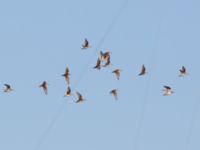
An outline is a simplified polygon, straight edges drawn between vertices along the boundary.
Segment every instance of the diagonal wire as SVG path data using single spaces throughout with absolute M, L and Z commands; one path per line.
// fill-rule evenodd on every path
M 110 24 L 102 37 L 99 42 L 93 53 L 86 64 L 83 68 L 79 76 L 77 81 L 75 82 L 74 86 L 77 86 L 86 73 L 87 71 L 87 69 L 91 62 L 93 58 L 94 57 L 95 57 L 97 53 L 103 44 L 105 40 L 109 34 L 110 33 L 117 22 L 121 14 L 127 5 L 127 4 L 129 0 L 125 0 L 121 5 L 121 6 L 118 10 L 116 14 Z
M 123 11 L 127 5 L 127 4 L 129 0 L 125 0 L 121 5 L 121 6 L 118 10 L 116 14 L 112 20 L 110 24 L 105 32 L 105 33 L 101 39 L 99 43 L 95 49 L 92 56 L 91 56 L 89 60 L 84 67 L 81 72 L 79 76 L 77 81 L 75 82 L 74 87 L 74 88 L 77 87 L 84 75 L 86 74 L 88 67 L 90 64 L 93 58 L 96 54 L 99 49 L 100 49 L 104 42 L 107 37 L 112 30 L 113 26 L 114 27 Z M 34 149 L 35 150 L 39 150 L 41 146 L 44 142 L 52 129 L 52 128 L 62 113 L 64 109 L 64 103 L 62 103 L 58 109 L 57 113 L 55 115 L 41 137 L 41 138 L 36 145 Z
M 189 150 L 189 146 L 190 144 L 193 131 L 193 130 L 195 123 L 195 122 L 197 118 L 197 113 L 199 109 L 200 105 L 200 101 L 198 99 L 195 103 L 194 108 L 192 114 L 192 115 L 189 126 L 188 131 L 186 137 L 185 146 L 185 150 Z
M 150 73 L 148 78 L 147 80 L 146 87 L 144 92 L 144 96 L 142 104 L 140 113 L 138 123 L 138 125 L 136 130 L 136 134 L 134 146 L 134 150 L 137 150 L 139 147 L 139 145 L 142 129 L 145 117 L 145 113 L 146 107 L 148 100 L 149 91 L 151 82 L 152 74 L 153 73 Z M 155 56 L 153 60 L 152 58 L 153 63 L 153 67 L 151 68 L 155 68 L 157 57 L 158 45 L 159 45 L 158 43 L 160 39 L 161 35 L 162 23 L 162 17 L 160 17 L 159 20 L 158 28 L 157 32 L 155 36 L 155 48 L 153 50 L 152 54 Z

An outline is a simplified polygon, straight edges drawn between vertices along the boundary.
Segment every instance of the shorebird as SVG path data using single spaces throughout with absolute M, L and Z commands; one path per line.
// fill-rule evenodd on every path
M 163 89 L 164 93 L 163 95 L 165 96 L 168 96 L 174 93 L 174 92 L 171 88 L 170 86 L 164 86 L 164 91 Z
M 82 49 L 86 49 L 90 47 L 89 42 L 85 37 L 84 44 L 82 45 Z
M 67 67 L 64 74 L 61 76 L 65 77 L 65 81 L 66 79 L 68 86 L 70 82 L 70 80 L 69 75 L 70 77 L 69 68 Z
M 78 92 L 76 92 L 77 96 L 78 96 L 78 100 L 75 102 L 78 103 L 83 102 L 85 100 L 82 95 Z
M 117 69 L 115 70 L 111 73 L 115 73 L 117 79 L 119 80 L 120 79 L 121 69 Z
M 116 99 L 114 100 L 118 100 L 118 90 L 116 89 L 114 89 L 110 91 L 110 94 Z
M 108 51 L 104 53 L 101 51 L 100 52 L 100 57 L 101 61 L 108 61 L 108 60 L 110 57 L 111 52 L 109 51 Z
M 66 93 L 67 94 L 63 97 L 69 96 L 68 97 L 72 95 L 71 90 L 72 89 L 68 86 Z
M 95 69 L 96 69 L 100 70 L 101 68 L 101 61 L 98 57 L 97 63 L 96 61 L 96 66 L 92 67 Z
M 9 92 L 13 91 L 13 90 L 9 84 L 4 84 L 5 87 L 4 92 Z
M 183 77 L 187 75 L 188 75 L 188 74 L 185 67 L 183 65 L 182 68 L 178 71 L 180 71 L 180 73 L 179 77 Z
M 146 69 L 144 65 L 142 65 L 142 68 L 140 74 L 137 75 L 141 76 L 147 74 Z
M 48 93 L 48 83 L 45 81 L 43 81 L 43 82 L 39 87 L 43 88 L 45 94 L 47 95 Z
M 107 59 L 106 63 L 102 66 L 104 67 L 111 66 L 112 65 L 110 59 L 110 55 Z

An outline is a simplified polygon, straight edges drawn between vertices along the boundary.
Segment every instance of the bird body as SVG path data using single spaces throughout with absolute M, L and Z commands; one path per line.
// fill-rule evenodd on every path
M 164 93 L 163 95 L 165 96 L 169 96 L 173 94 L 174 92 L 171 88 L 170 86 L 164 86 L 164 91 L 163 89 Z
M 117 79 L 119 80 L 120 78 L 121 73 L 121 69 L 117 69 L 113 71 L 114 72 L 111 72 L 115 74 Z
M 67 67 L 64 74 L 61 76 L 65 77 L 65 79 L 68 85 L 70 84 L 70 75 L 69 68 Z
M 82 45 L 82 49 L 86 49 L 90 47 L 89 42 L 85 37 L 84 44 Z
M 45 94 L 47 95 L 48 93 L 48 83 L 45 81 L 43 81 L 43 82 L 39 87 L 43 88 Z
M 96 61 L 96 66 L 94 66 L 94 69 L 96 69 L 100 70 L 101 68 L 101 61 L 98 57 L 97 63 Z
M 84 97 L 78 92 L 76 92 L 77 96 L 78 96 L 78 100 L 75 102 L 78 103 L 85 101 Z
M 9 84 L 4 84 L 5 87 L 4 92 L 9 92 L 13 91 L 13 90 Z
M 118 100 L 118 90 L 116 89 L 114 89 L 110 91 L 110 94 L 116 99 L 114 100 Z
M 180 73 L 179 77 L 183 77 L 187 75 L 188 75 L 186 68 L 183 66 L 182 67 L 179 71 L 180 71 Z
M 143 64 L 141 71 L 138 75 L 141 76 L 147 74 L 145 66 Z

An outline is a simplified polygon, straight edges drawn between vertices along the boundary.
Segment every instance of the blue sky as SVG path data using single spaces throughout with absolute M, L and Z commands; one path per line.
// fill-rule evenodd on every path
M 173 0 L 163 1 L 155 0 L 129 1 L 117 20 L 113 25 L 109 33 L 105 38 L 103 43 L 98 46 L 124 1 L 120 0 L 102 0 L 97 1 L 87 0 L 83 1 L 45 0 L 26 1 L 22 0 L 0 1 L 0 53 L 0 66 L 1 70 L 0 81 L 2 90 L 4 82 L 11 84 L 15 90 L 11 93 L 0 93 L 0 149 L 7 150 L 53 150 L 57 149 L 84 150 L 108 150 L 112 149 L 119 150 L 123 149 L 130 150 L 170 150 L 184 149 L 199 150 L 200 121 L 198 117 L 199 111 L 199 80 L 200 72 L 197 66 L 199 61 L 200 9 L 200 2 L 196 0 Z M 71 86 L 81 77 L 77 85 L 73 87 L 72 92 L 80 91 L 87 100 L 82 104 L 75 104 L 76 97 L 68 98 L 62 98 L 66 90 L 66 82 L 62 76 L 67 66 L 71 69 Z M 96 62 L 99 50 L 112 52 L 111 59 L 113 66 L 109 68 L 104 68 L 100 71 L 92 69 Z M 164 97 L 162 91 L 164 85 L 170 85 L 175 91 L 174 96 Z M 48 97 L 43 92 L 38 86 L 45 80 L 50 84 Z M 189 75 L 185 78 L 178 78 L 179 70 L 183 64 L 188 69 Z M 120 89 L 119 100 L 115 101 L 108 92 L 114 88 Z M 80 51 L 84 38 L 88 38 L 92 47 L 86 51 Z M 118 82 L 111 72 L 118 67 L 122 69 L 121 78 Z M 143 63 L 146 66 L 149 74 L 143 77 L 137 76 Z M 55 116 L 61 109 L 62 111 L 50 130 L 47 129 Z M 49 133 L 43 138 L 45 131 Z M 39 142 L 41 147 L 36 148 Z

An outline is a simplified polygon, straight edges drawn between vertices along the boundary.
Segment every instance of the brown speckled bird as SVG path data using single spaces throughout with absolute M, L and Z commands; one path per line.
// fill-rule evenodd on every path
M 100 70 L 101 68 L 101 61 L 98 57 L 97 63 L 96 61 L 96 66 L 92 67 L 95 69 L 96 69 Z
M 110 57 L 108 57 L 106 63 L 102 66 L 104 67 L 108 67 L 112 65 L 110 59 Z
M 66 93 L 65 97 L 66 96 L 68 96 L 68 97 L 72 95 L 71 90 L 72 89 L 68 86 Z
M 13 90 L 9 84 L 4 84 L 5 87 L 4 92 L 9 92 L 13 91 Z
M 121 69 L 117 69 L 113 71 L 114 72 L 111 72 L 115 74 L 117 79 L 119 80 L 120 79 Z
M 48 93 L 48 83 L 45 81 L 38 87 L 43 88 L 45 94 L 47 95 Z
M 104 53 L 101 51 L 100 52 L 100 57 L 101 61 L 106 61 L 107 62 L 110 57 L 111 52 L 109 51 L 108 51 Z
M 114 89 L 110 91 L 110 94 L 116 99 L 114 100 L 118 100 L 118 89 Z
M 84 44 L 82 45 L 82 49 L 86 49 L 90 47 L 89 42 L 85 37 Z
M 78 92 L 76 92 L 77 96 L 78 96 L 78 100 L 75 102 L 78 103 L 83 102 L 85 100 L 82 95 Z
M 66 79 L 68 86 L 70 83 L 70 77 L 69 68 L 67 67 L 64 74 L 61 76 L 65 77 L 65 81 Z
M 145 66 L 143 64 L 141 71 L 139 75 L 140 76 L 147 74 Z

